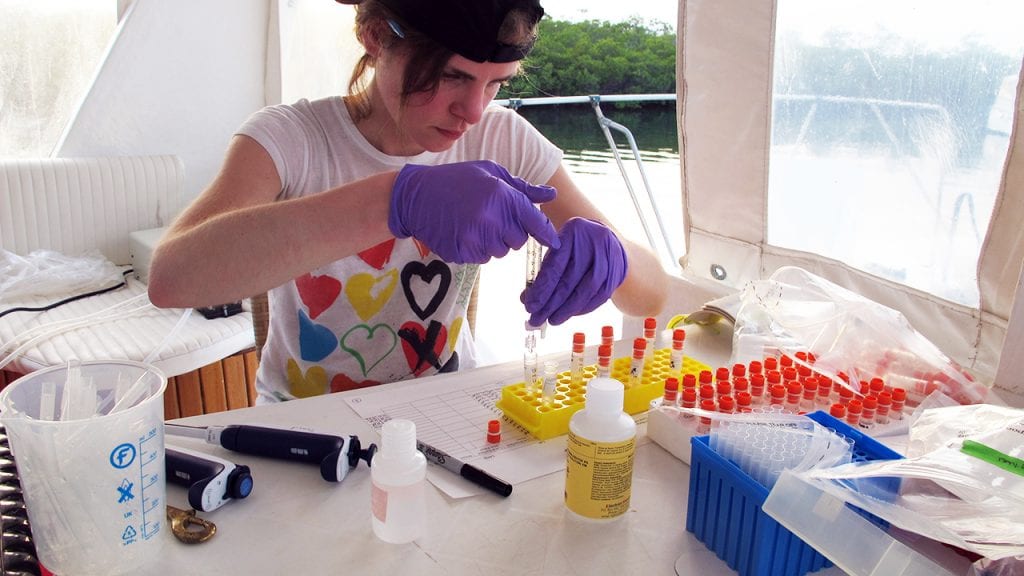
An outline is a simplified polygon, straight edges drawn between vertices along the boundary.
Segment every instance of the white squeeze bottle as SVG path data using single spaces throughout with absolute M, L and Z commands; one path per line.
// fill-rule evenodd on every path
M 565 493 L 565 504 L 572 512 L 588 518 L 605 519 L 618 517 L 629 509 L 636 437 L 636 425 L 632 417 L 623 411 L 624 385 L 615 379 L 598 377 L 589 381 L 586 392 L 585 407 L 573 415 L 569 424 Z
M 416 430 L 414 422 L 402 419 L 393 419 L 383 424 L 381 434 L 381 448 L 372 458 L 371 473 L 372 485 L 371 504 L 372 526 L 375 534 L 382 540 L 392 543 L 404 543 L 412 541 L 423 534 L 425 527 L 425 492 L 426 458 L 416 447 Z

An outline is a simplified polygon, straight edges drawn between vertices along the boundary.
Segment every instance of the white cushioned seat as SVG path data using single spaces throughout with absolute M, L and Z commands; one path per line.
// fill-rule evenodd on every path
M 122 267 L 130 264 L 128 233 L 166 226 L 187 202 L 183 192 L 183 165 L 176 156 L 150 156 L 89 158 L 55 158 L 0 160 L 0 248 L 23 256 L 39 249 L 54 250 L 73 257 L 91 249 L 98 249 L 108 260 Z M 49 338 L 20 353 L 5 369 L 25 373 L 76 358 L 82 361 L 108 359 L 143 360 L 160 345 L 181 318 L 183 309 L 157 309 L 148 304 L 145 284 L 129 278 L 128 287 L 72 302 L 45 312 L 16 312 L 0 317 L 0 343 L 6 344 L 35 327 L 88 315 L 135 298 L 137 305 L 146 305 L 143 310 L 106 321 L 90 321 L 85 325 Z M 194 312 L 173 338 L 152 361 L 169 376 L 186 373 L 253 346 L 252 314 L 247 310 L 231 317 L 209 320 Z M 5 300 L 0 295 L 0 312 L 18 306 L 40 306 L 62 299 L 51 296 Z M 13 347 L 0 350 L 0 358 L 6 357 Z

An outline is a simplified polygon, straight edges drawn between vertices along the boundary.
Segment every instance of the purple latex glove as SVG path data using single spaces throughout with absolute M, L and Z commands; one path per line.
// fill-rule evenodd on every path
M 434 166 L 407 165 L 399 172 L 393 187 L 388 220 L 389 229 L 397 238 L 414 237 L 423 242 L 444 260 L 451 263 L 485 263 L 492 257 L 502 257 L 511 249 L 519 249 L 531 235 L 545 246 L 559 246 L 558 234 L 547 217 L 535 204 L 554 200 L 556 193 L 550 186 L 534 185 L 512 175 L 503 167 L 491 161 L 473 161 Z
M 553 325 L 561 324 L 573 316 L 584 314 L 592 311 L 607 301 L 625 279 L 628 267 L 625 249 L 613 231 L 601 223 L 582 218 L 571 218 L 560 231 L 561 246 L 548 250 L 536 279 L 521 295 L 521 299 L 530 315 L 529 323 L 534 326 L 540 326 L 546 321 Z

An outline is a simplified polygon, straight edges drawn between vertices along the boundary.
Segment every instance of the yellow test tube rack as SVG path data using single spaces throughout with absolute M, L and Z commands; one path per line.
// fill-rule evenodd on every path
M 505 386 L 496 405 L 507 417 L 523 427 L 537 439 L 544 440 L 568 433 L 570 416 L 585 406 L 586 382 L 596 376 L 597 365 L 588 365 L 583 368 L 582 379 L 573 383 L 571 371 L 558 372 L 555 398 L 546 401 L 539 386 L 533 387 L 521 382 Z M 646 360 L 640 382 L 635 384 L 630 383 L 631 356 L 613 359 L 610 376 L 625 385 L 624 410 L 631 415 L 649 410 L 651 400 L 662 396 L 664 392 L 664 381 L 672 375 L 681 379 L 681 374 L 692 373 L 696 378 L 702 370 L 710 370 L 709 366 L 685 356 L 681 372 L 676 374 L 670 369 L 670 348 L 655 349 L 653 357 Z

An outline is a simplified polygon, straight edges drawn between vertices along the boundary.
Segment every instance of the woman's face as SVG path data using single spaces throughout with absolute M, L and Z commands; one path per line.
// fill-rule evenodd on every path
M 519 69 L 519 63 L 478 63 L 457 55 L 453 56 L 444 68 L 436 94 L 422 93 L 410 95 L 403 108 L 401 104 L 402 79 L 407 59 L 399 50 L 389 50 L 377 63 L 375 73 L 376 97 L 380 100 L 373 106 L 371 116 L 386 114 L 388 118 L 377 118 L 384 128 L 378 148 L 389 154 L 412 155 L 423 151 L 440 152 L 448 149 L 473 125 L 479 121 L 487 105 L 491 102 L 502 85 L 516 75 Z

